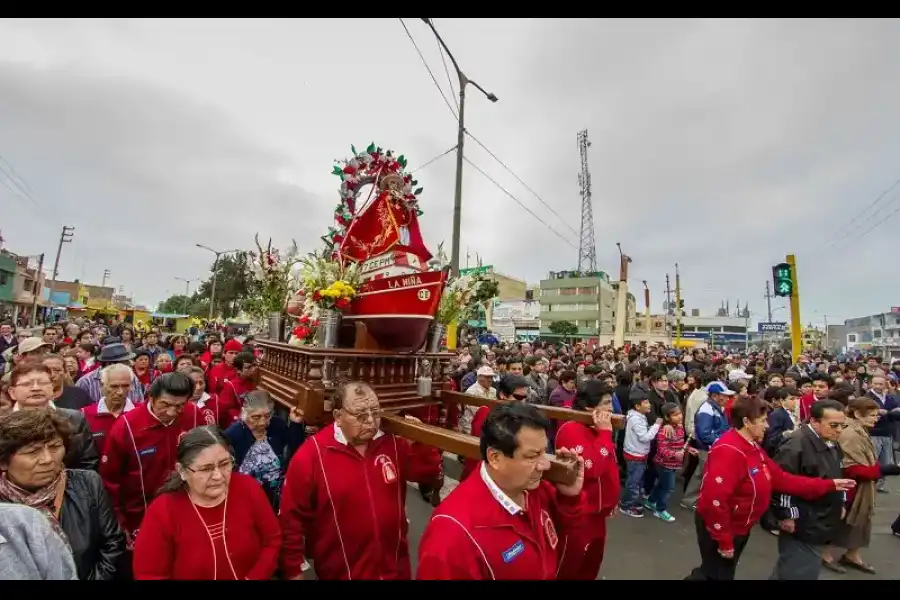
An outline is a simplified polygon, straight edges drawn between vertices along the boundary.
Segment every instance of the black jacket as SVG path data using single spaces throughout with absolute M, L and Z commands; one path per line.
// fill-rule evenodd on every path
M 68 469 L 67 474 L 66 490 L 60 513 L 60 524 L 67 536 L 72 549 L 79 580 L 109 580 L 113 579 L 118 561 L 125 549 L 125 540 L 100 477 L 96 472 L 78 469 Z
M 840 525 L 845 498 L 844 492 L 834 491 L 814 501 L 809 501 L 793 496 L 777 494 L 773 498 L 773 509 L 777 519 L 795 519 L 795 531 L 793 535 L 797 540 L 814 545 L 824 545 L 832 542 Z M 828 446 L 808 425 L 803 425 L 795 430 L 779 448 L 775 460 L 782 469 L 792 474 L 827 479 L 843 478 L 842 460 L 844 456 L 839 445 Z
M 81 412 L 62 408 L 56 408 L 57 413 L 68 420 L 73 430 L 69 449 L 64 460 L 66 468 L 73 469 L 84 469 L 97 471 L 99 466 L 99 454 L 93 441 L 93 437 L 87 422 Z

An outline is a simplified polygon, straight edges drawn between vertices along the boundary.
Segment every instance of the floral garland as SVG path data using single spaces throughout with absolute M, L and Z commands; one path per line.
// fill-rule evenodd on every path
M 393 174 L 401 176 L 403 180 L 402 195 L 406 201 L 417 201 L 419 195 L 423 192 L 423 188 L 415 188 L 418 184 L 406 170 L 408 160 L 402 155 L 396 157 L 392 150 L 385 150 L 372 143 L 362 152 L 358 152 L 354 145 L 350 147 L 353 155 L 350 159 L 336 160 L 332 173 L 341 179 L 341 185 L 339 189 L 340 202 L 335 208 L 334 213 L 335 227 L 328 227 L 328 233 L 322 238 L 332 259 L 338 258 L 335 246 L 343 241 L 347 229 L 355 216 L 357 208 L 356 203 L 362 186 L 367 183 L 377 184 L 384 175 Z M 421 216 L 423 212 L 417 208 L 417 215 Z
M 314 343 L 314 334 L 319 322 L 319 318 L 322 310 L 337 310 L 342 312 L 349 309 L 359 284 L 358 267 L 356 263 L 344 265 L 325 256 L 325 253 L 311 253 L 300 260 L 301 268 L 295 283 L 297 291 L 294 299 L 302 299 L 303 305 L 298 320 L 298 324 L 293 328 L 290 345 L 306 345 Z
M 469 318 L 475 314 L 479 307 L 497 296 L 499 292 L 499 287 L 496 281 L 479 274 L 469 274 L 455 279 L 447 285 L 440 300 L 436 320 L 443 325 L 448 325 Z

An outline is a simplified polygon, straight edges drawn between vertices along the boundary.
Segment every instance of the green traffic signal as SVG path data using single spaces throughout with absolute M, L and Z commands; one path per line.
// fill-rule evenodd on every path
M 790 265 L 786 263 L 781 263 L 773 267 L 773 277 L 774 281 L 775 295 L 781 297 L 789 297 L 793 295 L 793 288 L 792 269 Z

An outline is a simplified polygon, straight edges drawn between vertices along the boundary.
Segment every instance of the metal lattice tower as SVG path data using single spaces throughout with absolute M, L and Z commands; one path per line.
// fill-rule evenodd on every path
M 582 203 L 581 210 L 581 221 L 578 263 L 577 270 L 581 272 L 597 272 L 595 237 L 592 209 L 591 180 L 589 171 L 587 150 L 591 144 L 588 138 L 588 133 L 586 129 L 577 134 L 578 145 L 580 154 L 580 172 L 578 176 L 578 180 Z

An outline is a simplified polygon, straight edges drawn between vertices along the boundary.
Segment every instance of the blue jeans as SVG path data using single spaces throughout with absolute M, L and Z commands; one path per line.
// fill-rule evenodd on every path
M 626 481 L 620 503 L 621 507 L 626 509 L 637 505 L 640 500 L 644 474 L 647 467 L 646 459 L 638 461 L 626 459 Z
M 893 441 L 891 437 L 883 436 L 872 436 L 871 439 L 873 443 L 877 459 L 879 465 L 884 466 L 894 464 L 894 460 Z M 878 481 L 878 487 L 883 487 L 885 483 L 884 477 Z
M 655 485 L 649 499 L 650 504 L 654 506 L 657 512 L 667 511 L 670 496 L 675 487 L 676 475 L 676 470 L 666 468 L 661 465 L 655 465 L 657 473 L 657 477 Z

